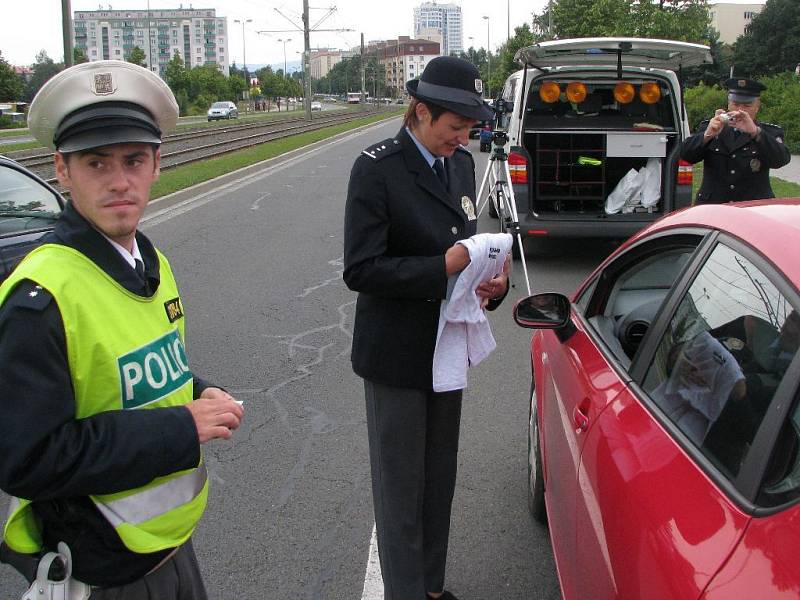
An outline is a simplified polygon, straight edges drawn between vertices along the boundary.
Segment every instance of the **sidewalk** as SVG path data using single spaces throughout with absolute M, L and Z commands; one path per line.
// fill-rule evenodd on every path
M 770 176 L 779 178 L 794 183 L 800 184 L 800 155 L 793 155 L 789 164 L 779 169 L 772 169 L 770 172 Z

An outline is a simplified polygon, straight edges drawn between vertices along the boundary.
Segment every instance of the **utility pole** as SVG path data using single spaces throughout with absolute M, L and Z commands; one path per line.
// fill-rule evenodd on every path
M 303 0 L 303 20 L 304 48 L 303 67 L 305 75 L 305 82 L 304 104 L 306 117 L 310 121 L 312 117 L 311 108 L 311 101 L 312 91 L 310 69 L 310 37 L 309 14 L 309 4 L 308 0 Z
M 366 104 L 366 95 L 365 88 L 366 84 L 365 79 L 365 67 L 364 44 L 364 35 L 362 31 L 360 39 L 361 41 L 361 56 L 360 65 L 361 87 L 361 104 L 364 105 Z
M 277 8 L 273 9 L 287 20 L 294 26 L 294 29 L 288 30 L 263 30 L 256 32 L 260 34 L 269 33 L 288 33 L 302 30 L 304 39 L 303 65 L 304 81 L 304 105 L 307 119 L 311 120 L 312 116 L 311 109 L 311 90 L 310 55 L 311 51 L 310 44 L 310 35 L 311 31 L 318 32 L 339 32 L 354 31 L 351 29 L 319 29 L 319 25 L 328 17 L 336 11 L 336 7 L 329 8 L 328 11 L 313 27 L 309 25 L 310 19 L 309 12 L 310 12 L 308 0 L 303 0 L 302 28 L 293 21 Z
M 62 0 L 62 26 L 64 57 L 64 64 L 65 68 L 71 67 L 73 63 L 72 34 L 71 0 Z

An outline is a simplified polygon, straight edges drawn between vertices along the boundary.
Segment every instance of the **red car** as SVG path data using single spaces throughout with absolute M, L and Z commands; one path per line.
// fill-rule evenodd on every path
M 800 598 L 800 357 L 800 199 L 699 206 L 669 215 L 630 239 L 594 271 L 570 299 L 560 294 L 541 294 L 522 299 L 513 310 L 518 325 L 535 329 L 531 344 L 532 376 L 529 429 L 529 507 L 538 521 L 547 522 L 564 598 L 689 599 Z

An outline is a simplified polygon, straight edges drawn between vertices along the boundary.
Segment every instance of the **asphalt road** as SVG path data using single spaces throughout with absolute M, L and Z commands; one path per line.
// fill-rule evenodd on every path
M 363 147 L 397 132 L 399 119 L 240 172 L 153 204 L 142 228 L 170 259 L 180 284 L 186 313 L 188 352 L 195 372 L 228 389 L 246 404 L 246 420 L 230 442 L 215 442 L 205 447 L 212 485 L 208 512 L 193 539 L 212 599 L 361 599 L 373 521 L 362 383 L 350 370 L 349 355 L 355 295 L 341 281 L 343 207 L 350 166 Z M 529 381 L 528 332 L 516 327 L 511 318 L 512 303 L 526 293 L 517 261 L 516 289 L 490 318 L 499 349 L 472 372 L 464 403 L 458 483 L 454 500 L 447 587 L 464 600 L 559 598 L 558 585 L 546 530 L 534 524 L 526 512 L 526 428 Z M 613 247 L 609 243 L 539 244 L 528 253 L 533 291 L 570 291 Z M 0 569 L 0 599 L 21 595 L 22 579 L 4 565 Z M 479 182 L 488 155 L 478 153 L 474 140 Z M 482 215 L 479 229 L 492 232 L 498 223 Z

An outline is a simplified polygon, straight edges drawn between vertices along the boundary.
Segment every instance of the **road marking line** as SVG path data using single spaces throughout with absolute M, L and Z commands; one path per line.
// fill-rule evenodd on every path
M 383 600 L 384 596 L 384 590 L 379 559 L 376 532 L 376 528 L 374 524 L 373 526 L 368 559 L 366 568 L 364 584 L 361 600 Z

